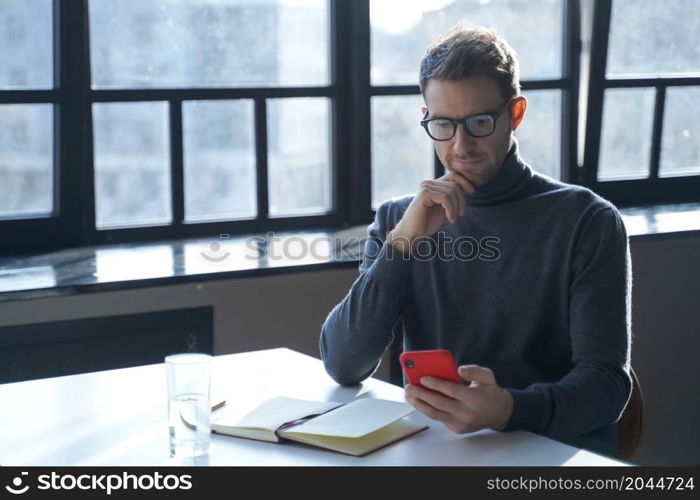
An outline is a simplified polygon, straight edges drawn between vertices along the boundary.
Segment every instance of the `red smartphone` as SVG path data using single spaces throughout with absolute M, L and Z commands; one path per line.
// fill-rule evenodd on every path
M 463 381 L 459 375 L 456 364 L 450 351 L 441 349 L 429 350 L 407 351 L 400 354 L 399 359 L 403 372 L 410 384 L 421 386 L 420 379 L 424 376 L 432 376 L 463 384 Z

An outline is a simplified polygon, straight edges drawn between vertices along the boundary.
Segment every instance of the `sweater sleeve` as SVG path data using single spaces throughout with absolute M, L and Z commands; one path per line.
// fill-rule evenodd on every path
M 378 208 L 374 222 L 368 227 L 368 237 L 360 265 L 360 273 L 343 300 L 333 308 L 322 325 L 320 340 L 320 354 L 327 372 L 340 385 L 353 385 L 371 376 L 379 365 L 380 358 L 393 339 L 392 329 L 400 318 L 406 281 L 408 274 L 409 258 L 385 243 L 386 235 L 393 227 L 392 220 L 399 221 L 395 213 L 397 208 L 389 200 Z
M 592 215 L 581 231 L 574 245 L 569 286 L 569 333 L 571 341 L 573 369 L 556 383 L 535 383 L 522 390 L 508 389 L 514 399 L 513 414 L 505 430 L 523 429 L 564 441 L 615 423 L 619 418 L 631 394 L 631 379 L 629 373 L 631 333 L 631 263 L 628 240 L 622 219 L 614 207 L 606 206 Z

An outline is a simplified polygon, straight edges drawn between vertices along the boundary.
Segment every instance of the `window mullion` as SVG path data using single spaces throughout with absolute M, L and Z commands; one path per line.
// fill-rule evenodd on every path
M 351 2 L 337 2 L 350 10 L 346 12 L 349 27 L 346 31 L 345 42 L 345 53 L 348 60 L 346 67 L 345 76 L 350 86 L 346 94 L 350 98 L 345 110 L 353 117 L 349 120 L 353 125 L 353 130 L 348 141 L 348 146 L 351 153 L 348 165 L 348 182 L 349 225 L 368 224 L 372 217 L 371 199 L 372 195 L 371 182 L 372 177 L 371 152 L 370 68 L 370 12 L 369 0 L 355 0 Z M 341 17 L 334 21 L 336 27 L 345 20 Z
M 611 2 L 596 0 L 594 7 L 593 22 L 593 28 L 590 57 L 591 59 L 588 92 L 588 108 L 586 116 L 583 180 L 583 184 L 588 187 L 594 187 L 597 183 L 603 109 L 603 103 L 606 80 L 605 76 L 609 35 L 612 6 Z
M 561 156 L 562 168 L 559 173 L 564 182 L 580 183 L 579 171 L 577 163 L 578 153 L 578 104 L 580 84 L 581 25 L 580 20 L 580 5 L 578 0 L 566 0 L 563 15 L 564 40 L 563 49 L 563 76 L 566 82 L 563 95 L 561 111 L 561 122 L 566 125 L 562 129 L 561 144 Z
M 54 52 L 55 78 L 58 94 L 55 140 L 55 207 L 61 231 L 66 236 L 60 239 L 62 244 L 75 244 L 87 241 L 86 228 L 94 227 L 94 174 L 92 170 L 92 134 L 90 128 L 90 75 L 87 0 L 72 2 L 54 1 L 55 48 Z
M 264 221 L 268 219 L 269 215 L 269 195 L 268 172 L 268 142 L 267 119 L 267 103 L 265 97 L 256 97 L 254 101 L 255 137 L 256 163 L 257 210 L 257 221 Z
M 660 164 L 661 144 L 662 138 L 663 124 L 666 90 L 666 86 L 656 86 L 655 104 L 652 133 L 650 161 L 650 179 L 658 179 Z
M 171 191 L 172 226 L 181 226 L 185 219 L 184 196 L 184 172 L 183 149 L 182 101 L 178 99 L 171 99 L 169 103 L 170 141 Z

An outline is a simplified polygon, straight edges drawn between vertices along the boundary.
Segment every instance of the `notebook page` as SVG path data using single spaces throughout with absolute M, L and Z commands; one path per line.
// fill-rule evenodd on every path
M 276 397 L 263 402 L 251 411 L 243 415 L 239 415 L 237 419 L 230 414 L 217 421 L 229 426 L 259 428 L 265 428 L 274 431 L 283 424 L 306 416 L 325 412 L 342 404 L 335 402 L 328 402 L 310 401 L 293 398 L 283 397 Z
M 414 408 L 407 403 L 369 398 L 360 398 L 334 410 L 314 418 L 289 430 L 294 433 L 326 435 L 344 437 L 357 437 L 365 435 L 389 424 L 413 412 Z

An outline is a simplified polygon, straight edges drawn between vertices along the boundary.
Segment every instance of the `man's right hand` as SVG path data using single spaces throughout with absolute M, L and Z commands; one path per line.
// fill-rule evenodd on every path
M 420 183 L 418 192 L 408 207 L 401 220 L 388 236 L 388 240 L 391 245 L 405 253 L 408 253 L 413 242 L 420 237 L 429 236 L 437 232 L 447 218 L 452 224 L 456 223 L 458 217 L 463 216 L 465 212 L 465 193 L 474 193 L 474 186 L 464 176 L 454 171 L 452 171 L 435 180 L 424 180 Z

